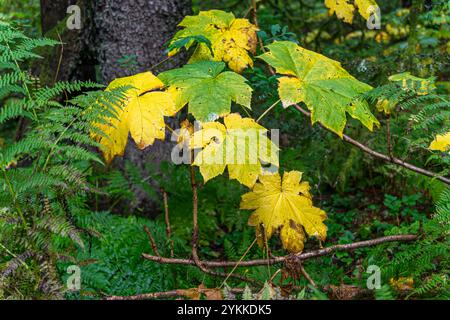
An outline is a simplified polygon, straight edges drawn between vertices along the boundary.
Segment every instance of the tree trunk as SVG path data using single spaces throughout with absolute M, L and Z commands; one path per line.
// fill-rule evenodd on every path
M 58 29 L 67 15 L 66 11 L 69 5 L 76 4 L 80 6 L 82 14 L 82 30 L 67 30 L 61 37 L 61 32 L 57 32 L 65 43 L 60 65 L 58 54 L 53 54 L 48 61 L 48 70 L 54 72 L 58 69 L 58 80 L 85 79 L 89 78 L 107 84 L 113 79 L 149 70 L 167 57 L 166 51 L 167 43 L 175 33 L 178 23 L 191 11 L 191 0 L 98 0 L 94 1 L 84 0 L 41 0 L 42 24 L 42 30 L 55 39 L 55 28 Z M 143 151 L 137 149 L 130 139 L 123 159 L 116 159 L 114 163 L 127 175 L 124 163 L 129 160 L 145 177 L 146 173 L 145 165 L 150 163 L 157 171 L 161 161 L 170 161 L 170 154 L 174 144 L 158 141 L 152 146 Z M 137 209 L 148 215 L 155 215 L 158 209 L 158 199 L 153 199 L 140 188 L 135 188 L 136 201 L 127 205 L 129 211 Z M 151 70 L 155 74 L 161 71 L 179 66 L 186 61 L 183 56 L 177 56 Z M 156 182 L 150 181 L 154 188 L 158 190 Z M 170 126 L 177 127 L 173 120 Z M 126 59 L 130 63 L 123 63 Z
M 42 32 L 44 36 L 63 42 L 63 45 L 51 48 L 44 48 L 45 51 L 41 53 L 46 59 L 40 62 L 36 68 L 40 76 L 41 82 L 46 85 L 52 85 L 55 81 L 84 80 L 95 80 L 95 70 L 96 60 L 94 47 L 89 44 L 94 43 L 93 38 L 95 34 L 92 22 L 92 1 L 88 0 L 41 0 L 41 22 Z M 80 18 L 81 22 L 80 29 L 67 29 L 66 19 L 69 15 L 66 10 L 72 5 L 77 5 L 80 9 Z

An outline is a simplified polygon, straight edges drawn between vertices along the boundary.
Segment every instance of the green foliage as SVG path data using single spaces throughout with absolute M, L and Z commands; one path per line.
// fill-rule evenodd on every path
M 85 250 L 77 249 L 70 261 L 59 261 L 58 266 L 64 282 L 69 275 L 66 270 L 69 265 L 77 265 L 81 267 L 81 290 L 77 292 L 68 292 L 67 297 L 73 299 L 91 299 L 114 295 L 131 295 L 151 292 L 166 291 L 174 287 L 189 288 L 194 283 L 200 283 L 203 279 L 203 275 L 195 268 L 160 265 L 142 259 L 142 253 L 151 253 L 151 247 L 148 239 L 143 231 L 144 226 L 148 227 L 155 239 L 162 255 L 169 256 L 170 252 L 163 222 L 151 222 L 147 219 L 134 217 L 122 217 L 105 212 L 89 213 L 75 216 L 76 225 L 88 231 L 83 237 L 89 249 Z M 176 252 L 186 252 L 189 248 L 183 240 L 175 234 L 172 238 Z
M 450 203 L 450 189 L 448 188 L 442 192 L 439 200 L 436 204 L 436 212 L 430 219 L 426 219 L 420 222 L 418 220 L 410 225 L 406 224 L 390 229 L 386 234 L 413 233 L 421 232 L 421 239 L 411 244 L 401 244 L 391 255 L 386 255 L 382 248 L 373 249 L 369 260 L 381 267 L 383 280 L 387 283 L 394 279 L 411 277 L 414 281 L 414 287 L 410 290 L 403 292 L 397 292 L 397 294 L 406 298 L 422 298 L 449 299 L 448 294 L 449 290 L 448 279 L 449 264 L 448 253 L 449 241 L 447 235 L 449 227 L 450 215 L 449 205 Z
M 0 277 L 3 296 L 17 298 L 34 296 L 51 297 L 60 297 L 61 291 L 55 265 L 57 258 L 59 244 L 67 238 L 83 249 L 82 231 L 74 224 L 73 215 L 86 210 L 87 195 L 94 190 L 87 180 L 92 162 L 103 162 L 90 149 L 98 145 L 89 138 L 93 123 L 101 120 L 105 114 L 112 114 L 110 106 L 117 104 L 121 97 L 120 90 L 112 92 L 95 91 L 84 93 L 64 101 L 59 99 L 62 94 L 68 97 L 83 90 L 97 89 L 102 86 L 90 82 L 58 83 L 51 87 L 36 87 L 30 74 L 22 69 L 30 59 L 39 58 L 32 51 L 38 47 L 56 45 L 54 41 L 46 39 L 33 40 L 29 38 L 16 28 L 2 22 L 0 26 L 0 44 L 4 50 L 0 56 L 0 90 L 4 96 L 0 116 L 0 124 L 16 124 L 22 132 L 16 137 L 10 135 L 0 147 L 0 190 L 0 207 L 2 211 L 0 218 L 0 235 L 1 251 L 6 251 L 0 260 Z M 15 282 L 27 283 L 28 277 L 29 288 L 20 286 L 24 291 L 16 290 Z M 26 130 L 21 128 L 26 120 Z
M 189 103 L 189 113 L 193 114 L 197 120 L 202 122 L 213 121 L 220 117 L 229 113 L 232 101 L 245 107 L 250 108 L 252 89 L 246 83 L 245 78 L 236 73 L 229 71 L 223 72 L 226 63 L 221 62 L 203 61 L 197 63 L 185 65 L 181 68 L 167 71 L 160 74 L 159 77 L 165 84 L 179 91 L 179 103 L 181 107 Z
M 61 82 L 41 85 L 39 77 L 32 74 L 32 62 L 41 61 L 36 49 L 60 44 L 50 39 L 32 39 L 26 35 L 38 33 L 36 1 L 6 1 L 0 3 L 3 13 L 0 17 L 0 298 L 48 298 L 97 299 L 112 295 L 127 295 L 196 287 L 202 284 L 209 288 L 219 287 L 224 279 L 206 275 L 194 266 L 174 266 L 145 261 L 141 253 L 153 253 L 143 227 L 149 228 L 163 256 L 170 257 L 170 247 L 163 215 L 148 219 L 149 208 L 131 208 L 137 192 L 145 194 L 164 210 L 163 203 L 152 185 L 157 185 L 167 193 L 175 258 L 186 258 L 191 256 L 192 214 L 192 193 L 188 168 L 165 163 L 157 170 L 147 163 L 144 170 L 124 161 L 125 170 L 105 166 L 94 149 L 100 146 L 91 139 L 91 133 L 103 134 L 92 123 L 105 123 L 105 117 L 117 117 L 118 102 L 123 98 L 124 88 L 106 92 L 97 90 L 102 87 L 92 82 Z M 327 212 L 328 237 L 326 243 L 308 242 L 303 250 L 308 251 L 333 244 L 345 244 L 387 235 L 413 233 L 420 239 L 411 243 L 394 243 L 326 256 L 306 261 L 303 265 L 318 286 L 314 287 L 297 271 L 280 264 L 250 268 L 239 267 L 233 272 L 258 281 L 255 288 L 229 277 L 224 290 L 226 299 L 336 299 L 335 290 L 351 288 L 365 293 L 364 299 L 449 299 L 448 228 L 450 205 L 450 191 L 443 183 L 373 159 L 302 118 L 297 110 L 277 104 L 259 123 L 281 131 L 281 166 L 286 170 L 302 170 L 313 188 L 314 198 Z M 355 120 L 345 116 L 350 100 L 341 97 L 338 132 L 345 126 L 346 133 L 374 149 L 387 154 L 391 151 L 395 156 L 448 176 L 450 160 L 449 153 L 427 150 L 436 134 L 447 132 L 449 127 L 448 64 L 442 57 L 448 52 L 448 2 L 438 1 L 415 16 L 409 8 L 401 8 L 402 1 L 379 1 L 383 11 L 383 30 L 367 30 L 364 20 L 356 17 L 353 27 L 329 17 L 322 1 L 262 1 L 258 3 L 259 39 L 255 54 L 264 54 L 261 44 L 270 47 L 273 42 L 290 41 L 340 62 L 347 73 L 375 88 L 358 98 L 367 100 L 363 112 L 381 111 L 369 116 L 369 127 L 378 120 L 382 126 L 371 134 Z M 201 120 L 210 120 L 233 109 L 256 119 L 279 99 L 278 76 L 268 76 L 267 66 L 260 61 L 239 75 L 226 69 L 224 62 L 196 62 L 161 74 L 161 78 L 181 94 L 180 104 L 189 104 L 189 112 Z M 248 212 L 239 210 L 240 195 L 249 190 L 221 175 L 199 187 L 200 255 L 202 259 L 217 260 L 258 259 L 286 254 L 279 239 L 270 239 L 271 252 L 259 250 L 254 243 L 254 230 L 247 226 Z M 247 1 L 194 1 L 194 11 L 223 5 L 240 17 L 250 13 Z M 167 51 L 176 51 L 194 44 L 208 48 L 213 55 L 215 42 L 200 34 L 190 34 L 171 43 Z M 388 82 L 389 75 L 408 72 L 431 81 L 434 86 L 425 95 L 420 86 L 405 87 L 402 82 Z M 68 279 L 67 266 L 81 266 L 83 287 L 77 292 L 67 292 L 63 284 Z M 382 288 L 366 293 L 366 267 L 374 264 L 381 268 Z M 131 55 L 117 61 L 124 69 L 135 72 L 137 56 Z M 23 31 L 4 23 L 5 18 L 33 24 Z M 312 110 L 324 107 L 319 93 L 309 103 Z M 395 285 L 401 279 L 412 279 L 413 284 L 402 289 Z M 228 286 L 244 290 L 241 295 L 232 293 Z M 388 143 L 387 125 L 390 129 L 390 147 Z M 371 86 L 362 85 L 361 93 Z

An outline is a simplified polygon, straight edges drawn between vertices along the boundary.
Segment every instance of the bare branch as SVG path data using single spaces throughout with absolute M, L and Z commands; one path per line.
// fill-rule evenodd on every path
M 371 149 L 367 146 L 363 144 L 344 134 L 342 138 L 345 142 L 347 142 L 357 147 L 366 153 L 371 155 L 376 158 L 401 166 L 407 169 L 415 172 L 441 181 L 450 186 L 450 179 L 439 175 L 440 174 L 435 173 L 419 167 L 415 166 L 400 159 L 386 155 Z M 297 104 L 294 104 L 294 107 L 303 114 L 308 117 L 312 116 L 309 112 L 305 110 Z M 319 123 L 321 127 L 331 132 L 333 132 L 325 127 Z
M 417 235 L 395 235 L 347 244 L 340 244 L 317 250 L 289 256 L 276 257 L 269 259 L 258 259 L 239 262 L 239 263 L 239 267 L 245 267 L 267 265 L 268 261 L 273 264 L 278 263 L 282 263 L 289 258 L 300 262 L 314 258 L 330 254 L 336 251 L 350 251 L 361 248 L 373 246 L 384 243 L 400 241 L 413 241 L 417 239 Z M 176 259 L 160 257 L 143 253 L 144 258 L 158 263 L 188 265 L 196 265 L 192 259 Z M 202 265 L 211 268 L 234 267 L 238 262 L 234 261 L 201 261 Z
M 153 299 L 174 298 L 180 297 L 189 298 L 193 299 L 193 296 L 203 293 L 209 290 L 220 290 L 218 289 L 207 289 L 193 288 L 191 289 L 180 289 L 162 292 L 158 292 L 143 294 L 128 296 L 112 296 L 104 298 L 107 300 L 148 300 Z M 237 294 L 243 293 L 244 289 L 240 288 L 229 288 L 228 291 L 232 293 Z
M 314 281 L 309 275 L 304 268 L 302 264 L 300 264 L 300 270 L 302 274 L 313 287 L 317 288 L 317 286 Z
M 152 234 L 147 226 L 144 226 L 144 230 L 147 235 L 148 238 L 152 248 L 156 256 L 161 256 L 157 247 L 156 243 Z

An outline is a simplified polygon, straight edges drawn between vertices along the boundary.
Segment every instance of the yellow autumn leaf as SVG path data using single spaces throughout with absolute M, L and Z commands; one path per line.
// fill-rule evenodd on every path
M 430 150 L 440 151 L 444 152 L 449 151 L 450 153 L 450 132 L 447 133 L 442 135 L 437 135 L 436 137 L 431 143 L 429 147 Z
M 379 112 L 383 112 L 387 115 L 390 115 L 395 108 L 397 104 L 395 102 L 388 99 L 379 99 L 376 104 L 376 108 Z
M 205 182 L 223 173 L 227 166 L 230 179 L 235 179 L 246 186 L 250 188 L 255 184 L 258 176 L 263 173 L 262 163 L 270 163 L 278 168 L 278 147 L 266 137 L 267 129 L 259 125 L 252 118 L 242 118 L 237 112 L 224 117 L 224 124 L 217 122 L 209 122 L 204 124 L 201 129 L 193 134 L 190 145 L 190 149 L 201 149 L 195 157 L 193 165 L 198 166 Z
M 350 2 L 349 4 L 349 0 L 325 0 L 325 4 L 329 9 L 329 14 L 330 16 L 334 14 L 335 13 L 337 17 L 345 22 L 350 23 L 354 22 L 353 21 L 353 13 L 355 9 L 355 8 Z
M 177 111 L 171 93 L 160 91 L 155 91 L 163 88 L 164 84 L 150 72 L 146 72 L 130 76 L 116 79 L 110 83 L 106 90 L 109 91 L 121 87 L 129 86 L 132 87 L 125 92 L 125 98 L 121 103 L 121 107 L 115 110 L 117 116 L 106 119 L 105 123 L 95 125 L 104 135 L 92 133 L 93 138 L 101 143 L 104 156 L 107 163 L 111 162 L 116 155 L 123 156 L 128 139 L 129 132 L 139 149 L 143 149 L 154 143 L 155 139 L 163 140 L 165 137 L 165 127 L 164 116 L 173 116 Z
M 260 176 L 252 191 L 242 196 L 241 205 L 241 209 L 255 210 L 249 220 L 249 225 L 256 227 L 257 237 L 260 243 L 265 239 L 269 240 L 275 231 L 280 230 L 280 236 L 284 248 L 293 253 L 297 253 L 303 250 L 305 235 L 304 230 L 310 236 L 316 237 L 323 241 L 326 239 L 327 227 L 323 222 L 326 218 L 326 213 L 319 208 L 313 206 L 311 195 L 309 191 L 310 187 L 308 182 L 301 182 L 302 173 L 298 171 L 291 171 L 285 172 L 282 180 L 279 174 L 267 175 Z M 264 237 L 260 234 L 261 226 L 264 231 Z
M 375 0 L 355 0 L 355 4 L 361 16 L 368 20 L 372 14 L 374 14 L 378 6 Z
M 349 0 L 325 0 L 325 6 L 329 8 L 329 15 L 336 14 L 337 17 L 347 23 L 351 23 L 353 22 L 355 7 L 358 8 L 359 13 L 363 18 L 367 20 L 375 13 L 378 6 L 375 0 L 355 0 L 353 5 Z
M 180 128 L 177 135 L 177 144 L 180 146 L 186 145 L 189 146 L 190 139 L 194 132 L 194 126 L 188 121 L 190 120 L 183 120 L 180 125 Z
M 414 279 L 411 277 L 400 277 L 397 279 L 391 278 L 389 281 L 389 282 L 391 286 L 392 287 L 398 291 L 408 291 L 414 289 Z
M 208 11 L 201 11 L 197 16 L 188 16 L 178 25 L 184 28 L 177 32 L 171 42 L 172 47 L 177 42 L 183 39 L 188 39 L 191 37 L 205 37 L 210 43 L 210 49 L 206 43 L 199 43 L 194 53 L 189 62 L 191 63 L 205 60 L 222 61 L 226 62 L 231 70 L 239 73 L 249 66 L 253 68 L 253 60 L 248 53 L 255 53 L 257 41 L 257 27 L 251 23 L 246 19 L 235 18 L 233 14 L 218 10 L 212 10 Z M 170 57 L 179 51 L 179 48 L 175 48 L 168 52 Z M 192 40 L 183 45 L 187 48 L 191 47 L 195 42 Z

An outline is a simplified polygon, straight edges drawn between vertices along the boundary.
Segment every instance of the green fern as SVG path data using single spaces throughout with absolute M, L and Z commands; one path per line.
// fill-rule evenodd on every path
M 0 251 L 8 250 L 7 258 L 0 258 L 1 289 L 4 296 L 15 295 L 15 283 L 26 283 L 27 280 L 18 278 L 27 277 L 31 288 L 35 288 L 28 293 L 23 292 L 23 297 L 60 297 L 61 291 L 55 267 L 56 258 L 61 241 L 68 241 L 82 249 L 85 247 L 80 230 L 74 223 L 73 216 L 85 210 L 89 193 L 96 189 L 90 185 L 88 175 L 92 162 L 103 163 L 98 154 L 92 151 L 98 144 L 91 139 L 92 131 L 102 135 L 94 124 L 102 122 L 105 116 L 115 117 L 126 88 L 121 88 L 108 92 L 97 90 L 103 86 L 90 82 L 60 82 L 51 87 L 42 87 L 39 80 L 25 71 L 29 60 L 40 57 L 32 51 L 40 47 L 59 43 L 48 39 L 30 39 L 19 30 L 0 21 L 0 45 L 2 49 L 0 56 L 0 125 L 5 126 L 16 125 L 19 120 L 27 119 L 28 125 L 19 140 L 7 139 L 0 149 L 0 206 L 4 212 L 0 217 L 0 242 L 4 247 Z M 29 277 L 28 273 L 36 268 L 40 277 Z M 18 261 L 23 262 L 26 267 L 16 267 Z M 70 99 L 65 99 L 77 95 Z

